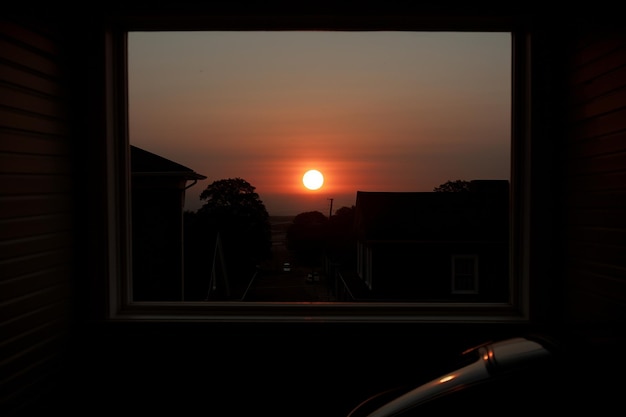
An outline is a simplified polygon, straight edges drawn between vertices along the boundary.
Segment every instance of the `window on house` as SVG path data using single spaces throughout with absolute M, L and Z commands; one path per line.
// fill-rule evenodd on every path
M 478 293 L 478 282 L 479 278 L 478 273 L 478 257 L 475 255 L 452 255 L 452 294 L 474 294 Z
M 441 297 L 439 286 L 449 286 L 449 259 L 445 259 L 449 246 L 489 240 L 507 262 L 496 269 L 502 295 L 490 298 L 493 314 L 520 317 L 522 307 L 509 296 L 519 285 L 522 274 L 516 271 L 518 246 L 516 202 L 520 198 L 521 186 L 514 181 L 523 167 L 515 150 L 521 135 L 513 129 L 514 103 L 514 34 L 509 31 L 435 31 L 343 30 L 187 31 L 134 30 L 131 24 L 114 43 L 127 77 L 116 86 L 127 89 L 127 99 L 115 103 L 128 117 L 110 116 L 127 126 L 120 138 L 110 139 L 120 150 L 124 197 L 116 200 L 124 207 L 117 226 L 129 234 L 129 261 L 113 279 L 113 314 L 215 320 L 296 320 L 314 317 L 323 320 L 397 319 L 399 314 L 418 320 L 455 314 L 472 317 L 472 308 Z M 477 291 L 476 257 L 458 257 L 453 262 L 453 293 Z M 310 169 L 323 172 L 321 189 L 306 183 L 304 173 Z M 415 283 L 415 267 L 429 265 L 417 275 L 430 278 Z

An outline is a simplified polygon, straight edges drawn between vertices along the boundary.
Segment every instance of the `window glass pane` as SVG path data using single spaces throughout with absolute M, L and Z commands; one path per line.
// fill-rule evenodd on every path
M 129 32 L 128 37 L 128 97 L 131 170 L 132 298 L 136 301 L 454 301 L 449 262 L 454 253 L 476 253 L 481 258 L 481 287 L 471 300 L 507 302 L 509 281 L 509 185 L 511 161 L 511 33 L 368 31 L 212 31 L 204 32 Z M 473 281 L 474 265 L 455 265 Z M 310 170 L 319 171 L 310 178 L 305 173 Z M 458 289 L 469 289 L 457 280 Z
M 477 291 L 478 277 L 477 260 L 475 256 L 453 256 L 453 270 L 452 291 L 455 293 L 476 293 Z

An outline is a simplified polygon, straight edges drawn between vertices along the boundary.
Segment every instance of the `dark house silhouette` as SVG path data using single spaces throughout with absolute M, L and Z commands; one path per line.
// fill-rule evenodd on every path
M 476 180 L 470 182 L 470 192 L 372 192 L 358 191 L 356 199 L 355 230 L 357 242 L 357 275 L 366 289 L 359 292 L 363 298 L 380 299 L 435 301 L 507 301 L 508 291 L 509 243 L 509 203 L 508 180 Z
M 133 301 L 179 301 L 183 299 L 184 286 L 183 231 L 183 213 L 185 197 L 185 190 L 206 177 L 180 164 L 132 145 L 130 151 L 131 171 L 132 243 Z

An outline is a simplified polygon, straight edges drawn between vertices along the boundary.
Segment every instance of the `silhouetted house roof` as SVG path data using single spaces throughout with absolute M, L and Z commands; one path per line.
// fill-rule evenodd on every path
M 183 299 L 183 211 L 186 189 L 192 186 L 199 180 L 207 178 L 187 167 L 132 145 L 130 151 L 133 251 L 133 300 L 138 301 L 179 301 Z M 190 185 L 186 185 L 189 180 L 194 182 Z
M 508 264 L 509 204 L 508 181 L 481 181 L 471 181 L 469 191 L 445 192 L 357 192 L 355 212 L 355 235 L 357 242 L 356 280 L 345 280 L 351 294 L 362 300 L 370 299 L 421 300 L 426 301 L 467 299 L 487 301 L 505 301 L 508 296 Z
M 507 230 L 508 216 L 508 181 L 481 181 L 471 181 L 471 191 L 463 192 L 375 192 L 357 191 L 355 219 L 355 230 L 357 238 L 361 240 L 378 241 L 448 241 L 490 239 L 503 239 L 502 233 Z
M 187 167 L 175 162 L 132 145 L 131 146 L 131 171 L 133 175 L 150 176 L 171 176 L 180 177 L 189 180 L 200 180 L 208 178 L 198 173 Z

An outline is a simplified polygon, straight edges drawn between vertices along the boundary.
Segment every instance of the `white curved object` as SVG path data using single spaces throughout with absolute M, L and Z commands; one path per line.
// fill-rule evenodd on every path
M 478 383 L 490 378 L 494 373 L 504 372 L 526 363 L 546 358 L 551 353 L 539 343 L 525 338 L 518 337 L 480 346 L 474 349 L 478 351 L 478 359 L 474 362 L 449 373 L 445 374 L 406 393 L 385 404 L 368 415 L 368 417 L 388 417 L 393 416 L 462 387 Z

